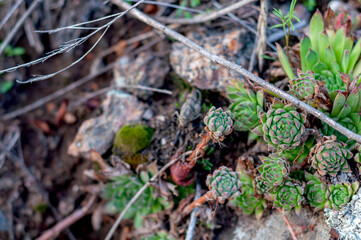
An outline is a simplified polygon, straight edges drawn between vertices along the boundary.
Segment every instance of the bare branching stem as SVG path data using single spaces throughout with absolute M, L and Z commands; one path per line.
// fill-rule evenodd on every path
M 344 127 L 327 116 L 320 111 L 319 111 L 307 104 L 302 102 L 296 98 L 289 94 L 281 90 L 257 76 L 248 71 L 241 66 L 231 62 L 208 51 L 194 42 L 182 35 L 177 32 L 172 30 L 143 13 L 136 9 L 134 9 L 128 13 L 138 19 L 182 43 L 191 48 L 212 61 L 225 67 L 235 71 L 241 74 L 245 77 L 251 80 L 259 85 L 265 89 L 277 95 L 286 100 L 295 106 L 318 118 L 325 123 L 338 131 L 349 138 L 361 143 L 361 136 L 355 133 Z M 125 9 L 129 9 L 130 5 L 120 0 L 112 0 L 113 3 L 120 7 Z

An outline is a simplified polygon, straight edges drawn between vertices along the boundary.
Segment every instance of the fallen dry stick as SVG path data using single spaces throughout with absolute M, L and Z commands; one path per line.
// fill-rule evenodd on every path
M 54 226 L 51 228 L 47 230 L 38 238 L 35 240 L 47 240 L 56 238 L 62 231 L 70 226 L 89 213 L 90 210 L 96 198 L 96 195 L 92 195 L 90 199 L 86 205 L 80 209 L 77 210 L 59 222 Z
M 361 136 L 355 133 L 344 127 L 327 116 L 309 105 L 301 101 L 289 94 L 281 90 L 257 76 L 248 71 L 241 66 L 231 62 L 208 51 L 194 42 L 182 35 L 175 31 L 170 29 L 164 25 L 156 21 L 152 18 L 143 13 L 137 9 L 132 9 L 129 14 L 138 19 L 160 31 L 191 48 L 212 61 L 237 72 L 256 83 L 265 89 L 277 95 L 281 98 L 286 100 L 292 104 L 296 107 L 299 108 L 316 117 L 328 125 L 341 133 L 349 138 L 361 143 Z M 120 7 L 124 9 L 129 9 L 131 6 L 125 2 L 120 0 L 112 0 L 113 3 Z
M 285 216 L 280 208 L 277 208 L 277 209 L 283 217 L 284 220 L 287 226 L 288 227 L 291 234 L 293 240 L 298 240 L 296 235 L 289 221 L 288 222 L 288 218 Z

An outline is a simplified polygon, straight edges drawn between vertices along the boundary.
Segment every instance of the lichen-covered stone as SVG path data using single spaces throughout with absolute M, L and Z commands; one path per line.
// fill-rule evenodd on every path
M 339 210 L 325 209 L 325 215 L 327 218 L 326 223 L 331 227 L 337 230 L 340 236 L 340 239 L 347 240 L 361 240 L 361 190 L 358 190 L 357 194 L 353 196 L 351 201 L 345 205 Z

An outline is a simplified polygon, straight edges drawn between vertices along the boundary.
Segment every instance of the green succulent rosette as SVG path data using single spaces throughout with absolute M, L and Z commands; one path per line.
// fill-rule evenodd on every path
M 342 183 L 334 185 L 329 186 L 330 192 L 329 200 L 331 208 L 337 210 L 341 209 L 344 206 L 350 201 L 352 197 L 358 189 L 359 187 L 359 183 L 357 182 L 352 183 L 344 182 L 346 183 Z
M 241 194 L 235 198 L 231 201 L 231 205 L 235 207 L 239 207 L 244 213 L 248 215 L 255 214 L 256 218 L 259 219 L 262 217 L 264 209 L 267 207 L 267 202 L 259 196 L 257 198 L 255 195 L 255 187 L 252 178 L 247 175 L 248 174 L 242 173 L 241 174 L 241 179 L 242 185 L 241 190 Z
M 311 206 L 313 206 L 315 211 L 318 211 L 322 209 L 330 207 L 329 206 L 329 201 L 328 201 L 330 194 L 330 192 L 327 186 L 323 183 L 321 181 L 319 177 L 315 175 L 310 174 L 306 172 L 305 171 L 305 175 L 307 182 L 305 191 L 306 197 Z
M 238 131 L 248 131 L 254 128 L 259 125 L 259 113 L 263 112 L 264 100 L 263 91 L 257 91 L 257 93 L 245 87 L 244 83 L 240 81 L 232 81 L 233 85 L 227 87 L 227 94 L 232 103 L 230 106 L 230 110 L 234 121 L 234 129 Z
M 330 139 L 332 140 L 326 140 L 325 142 L 316 144 L 316 146 L 310 150 L 313 155 L 311 159 L 312 165 L 317 170 L 320 175 L 324 175 L 328 174 L 331 176 L 335 177 L 338 172 L 351 172 L 350 168 L 347 162 L 353 155 L 346 147 L 346 144 Z
M 233 122 L 231 118 L 231 114 L 229 110 L 225 111 L 221 108 L 216 109 L 213 105 L 206 115 L 204 119 L 205 126 L 206 124 L 205 130 L 210 133 L 213 139 L 217 141 L 222 141 L 224 138 L 224 136 L 229 134 L 232 132 Z
M 306 114 L 301 113 L 297 112 L 297 110 L 294 106 L 290 105 L 285 106 L 281 103 L 276 103 L 266 112 L 268 113 L 260 115 L 262 124 L 254 129 L 253 132 L 258 135 L 263 136 L 265 142 L 274 148 L 281 150 L 289 148 L 294 148 L 302 144 L 302 138 L 305 133 Z
M 291 180 L 287 180 L 283 185 L 270 192 L 274 194 L 274 204 L 276 207 L 280 207 L 282 208 L 284 212 L 288 212 L 292 210 L 293 209 L 295 209 L 296 213 L 299 213 L 301 206 L 302 202 L 304 199 L 303 195 L 304 193 L 304 187 L 296 183 Z
M 264 184 L 271 188 L 281 185 L 284 181 L 287 176 L 289 175 L 290 169 L 289 163 L 284 159 L 274 155 L 271 155 L 267 157 L 261 157 L 261 159 L 263 163 L 262 164 L 258 169 L 260 173 L 260 177 Z
M 290 85 L 290 90 L 293 95 L 297 98 L 301 100 L 311 100 L 313 97 L 315 93 L 315 88 L 317 84 L 314 74 L 312 71 L 306 71 L 306 73 L 305 73 L 300 70 L 298 70 L 297 75 L 298 73 L 298 78 L 292 79 L 289 81 Z
M 207 177 L 206 184 L 214 197 L 222 204 L 223 204 L 225 200 L 229 198 L 230 199 L 236 197 L 240 194 L 239 190 L 241 186 L 241 174 L 237 172 L 232 171 L 228 168 L 224 166 L 223 166 L 218 169 L 214 171 L 212 175 L 210 173 Z
M 274 194 L 274 205 L 277 207 L 281 207 L 284 212 L 288 212 L 292 210 L 293 209 L 295 209 L 296 213 L 298 214 L 301 208 L 301 205 L 304 199 L 303 195 L 304 193 L 304 187 L 296 183 L 291 180 L 286 180 L 283 185 L 273 190 L 271 190 L 271 193 Z

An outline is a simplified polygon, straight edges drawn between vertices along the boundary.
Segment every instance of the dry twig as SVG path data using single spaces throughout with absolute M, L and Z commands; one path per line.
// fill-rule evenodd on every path
M 5 24 L 18 8 L 24 0 L 18 0 L 11 8 L 4 18 L 1 20 L 0 25 L 0 31 L 4 26 Z
M 286 100 L 295 106 L 318 118 L 325 123 L 349 138 L 361 143 L 361 136 L 355 133 L 344 127 L 327 116 L 320 111 L 319 111 L 307 104 L 302 102 L 296 98 L 289 94 L 281 90 L 257 76 L 251 73 L 245 69 L 241 66 L 231 62 L 208 51 L 194 42 L 182 35 L 177 32 L 168 28 L 164 25 L 158 22 L 140 11 L 134 8 L 129 14 L 160 31 L 181 42 L 187 46 L 191 48 L 212 61 L 237 72 L 241 74 L 245 77 L 251 80 L 262 87 L 273 93 L 277 95 L 281 98 Z M 130 5 L 120 0 L 112 0 L 112 2 L 122 8 L 129 9 Z
M 283 217 L 284 220 L 286 224 L 289 229 L 290 232 L 293 239 L 293 240 L 297 240 L 297 237 L 289 221 L 287 220 L 289 219 L 285 216 L 280 208 L 277 208 L 277 209 Z
M 246 5 L 250 3 L 255 2 L 255 0 L 241 0 L 243 1 L 238 1 L 231 5 L 224 8 L 220 10 L 195 16 L 196 17 L 189 19 L 187 18 L 181 19 L 170 18 L 160 17 L 155 18 L 161 22 L 169 24 L 171 23 L 182 24 L 197 24 L 207 22 L 218 18 Z
M 169 162 L 158 171 L 147 183 L 143 185 L 143 186 L 133 197 L 128 203 L 116 220 L 112 227 L 109 231 L 105 239 L 106 240 L 110 240 L 113 235 L 115 231 L 119 225 L 125 214 L 131 206 L 139 197 L 146 189 L 146 188 L 150 186 L 151 182 L 153 182 L 166 170 L 177 161 L 181 158 L 174 158 L 173 160 Z M 179 157 L 182 157 L 183 155 L 187 155 L 191 153 L 190 152 L 186 152 Z
M 41 236 L 36 239 L 38 240 L 47 240 L 56 238 L 62 231 L 70 226 L 82 218 L 89 213 L 92 206 L 93 205 L 96 198 L 96 195 L 92 195 L 90 199 L 84 207 L 75 211 L 71 214 L 59 222 L 51 228 L 45 231 Z

